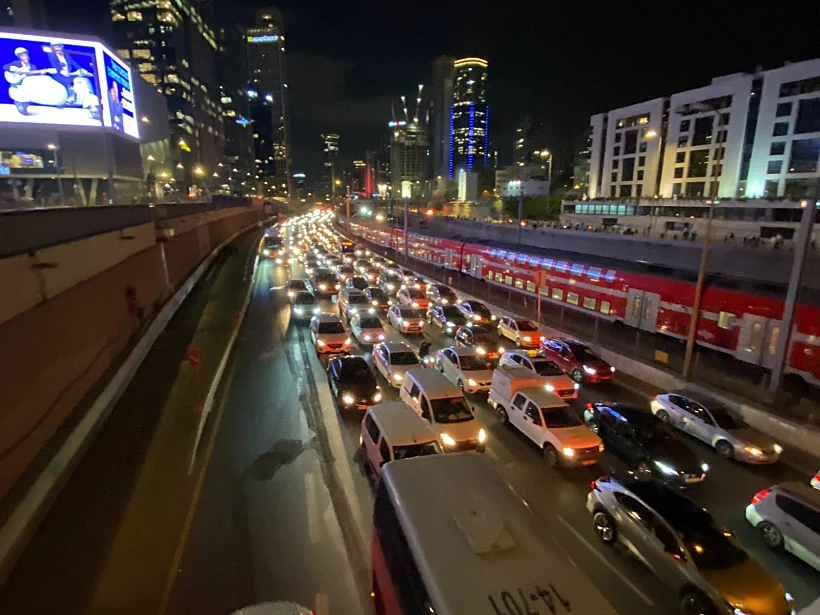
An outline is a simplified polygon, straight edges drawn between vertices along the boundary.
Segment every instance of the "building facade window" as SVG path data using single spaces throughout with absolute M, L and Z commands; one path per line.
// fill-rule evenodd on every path
M 778 103 L 776 109 L 776 117 L 780 118 L 781 117 L 787 117 L 791 115 L 792 107 L 792 102 L 785 102 L 783 103 Z
M 778 136 L 784 136 L 788 134 L 789 130 L 789 124 L 785 122 L 779 122 L 774 124 L 773 129 L 773 136 L 777 137 Z
M 641 141 L 641 142 L 639 145 L 639 152 L 641 153 L 645 153 L 647 150 L 647 144 L 645 141 Z
M 782 163 L 781 159 L 776 161 L 769 161 L 767 167 L 767 174 L 773 175 L 774 174 L 780 174 L 782 167 Z
M 622 181 L 633 181 L 635 162 L 635 158 L 625 158 L 623 161 L 623 166 L 621 172 L 621 177 Z
M 686 153 L 684 152 L 677 152 L 676 155 L 676 161 L 674 161 L 678 164 L 681 164 L 685 163 Z
M 779 180 L 766 180 L 765 184 L 764 193 L 764 197 L 769 198 L 773 198 L 777 197 L 779 188 Z
M 644 172 L 641 168 L 637 171 L 636 178 L 638 181 L 643 181 L 644 177 Z
M 709 150 L 698 150 L 690 152 L 687 177 L 706 177 L 709 160 Z
M 820 132 L 820 97 L 800 100 L 794 132 L 796 134 L 802 134 Z
M 673 183 L 672 188 L 672 192 L 673 196 L 680 196 L 682 193 L 682 183 Z
M 684 167 L 676 167 L 674 170 L 674 177 L 677 178 L 683 178 L 684 171 Z
M 789 168 L 789 173 L 814 173 L 817 171 L 818 159 L 820 156 L 820 138 L 812 139 L 792 140 Z
M 632 196 L 632 186 L 630 185 L 621 185 L 620 188 L 618 197 L 627 197 L 627 198 Z
M 621 149 L 619 146 L 615 146 L 613 149 L 613 155 L 615 156 L 619 156 L 621 151 Z
M 779 142 L 775 142 L 771 144 L 770 151 L 770 155 L 774 156 L 779 155 L 783 155 L 785 152 L 785 146 L 786 144 L 784 140 Z
M 622 139 L 622 132 L 616 132 L 614 138 L 615 143 L 620 143 Z
M 700 117 L 695 120 L 692 141 L 692 146 L 708 145 L 711 141 L 713 130 L 713 117 L 708 116 L 706 117 Z
M 690 128 L 691 122 L 690 120 L 683 120 L 680 122 L 679 131 L 681 133 L 688 132 Z
M 630 130 L 625 133 L 624 154 L 627 155 L 636 153 L 637 149 L 637 140 L 638 134 L 637 130 Z
M 693 198 L 702 198 L 705 194 L 705 182 L 690 182 L 686 184 L 685 196 Z
M 688 136 L 680 136 L 678 140 L 678 146 L 679 148 L 688 146 Z
M 641 184 L 637 184 L 635 188 L 635 196 L 637 197 L 641 197 L 642 195 L 643 185 Z

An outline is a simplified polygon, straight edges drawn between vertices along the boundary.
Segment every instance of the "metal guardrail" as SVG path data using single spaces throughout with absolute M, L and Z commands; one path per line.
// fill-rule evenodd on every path
M 221 197 L 209 203 L 190 203 L 147 205 L 121 205 L 113 206 L 38 208 L 33 209 L 0 211 L 0 258 L 26 253 L 99 234 L 162 220 L 229 208 L 251 206 L 251 200 L 239 198 Z

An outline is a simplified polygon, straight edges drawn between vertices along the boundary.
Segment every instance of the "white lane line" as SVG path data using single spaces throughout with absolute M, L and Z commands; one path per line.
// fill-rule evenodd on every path
M 306 507 L 307 511 L 308 531 L 310 542 L 314 544 L 318 543 L 321 539 L 321 525 L 318 508 L 317 496 L 316 491 L 315 474 L 311 472 L 307 472 L 304 477 Z
M 592 545 L 570 524 L 559 514 L 557 518 L 564 526 L 568 528 L 577 539 L 581 542 L 603 563 L 616 575 L 620 578 L 623 583 L 633 591 L 636 595 L 650 607 L 654 605 L 653 601 L 640 590 L 602 554 Z
M 316 593 L 316 600 L 315 615 L 330 615 L 329 603 L 329 599 L 327 594 L 321 593 Z

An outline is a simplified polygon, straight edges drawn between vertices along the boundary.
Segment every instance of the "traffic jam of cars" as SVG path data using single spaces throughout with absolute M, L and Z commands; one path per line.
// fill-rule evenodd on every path
M 585 505 L 596 536 L 605 544 L 617 544 L 653 571 L 676 596 L 685 614 L 792 614 L 792 599 L 777 579 L 747 554 L 735 535 L 686 495 L 710 480 L 712 470 L 703 455 L 706 448 L 734 463 L 758 466 L 778 463 L 784 448 L 771 437 L 751 427 L 729 407 L 708 396 L 685 389 L 658 394 L 646 405 L 608 401 L 606 391 L 618 377 L 617 370 L 582 340 L 549 335 L 536 323 L 475 299 L 399 265 L 334 231 L 332 214 L 328 212 L 289 219 L 283 232 L 286 240 L 276 262 L 300 264 L 310 271 L 308 279 L 290 279 L 285 287 L 293 324 L 307 323 L 310 341 L 326 366 L 329 389 L 340 412 L 360 413 L 362 462 L 376 478 L 384 464 L 395 459 L 460 451 L 484 452 L 490 431 L 476 420 L 474 400 L 488 404 L 500 424 L 516 430 L 549 467 L 566 472 L 600 468 L 605 455 L 607 472 L 592 479 Z M 820 572 L 820 472 L 812 481 L 782 483 L 749 495 L 745 518 L 768 550 L 796 557 Z M 601 398 L 586 404 L 578 400 L 582 388 L 600 392 Z

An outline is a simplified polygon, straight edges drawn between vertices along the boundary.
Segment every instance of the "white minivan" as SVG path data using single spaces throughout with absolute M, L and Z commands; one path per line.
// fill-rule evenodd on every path
M 442 452 L 437 433 L 411 408 L 403 402 L 390 402 L 371 406 L 366 412 L 362 422 L 360 442 L 363 462 L 372 469 L 376 475 L 380 475 L 382 466 L 389 461 L 434 454 L 438 454 Z
M 487 434 L 475 418 L 471 407 L 461 392 L 441 374 L 431 369 L 418 368 L 408 371 L 405 375 L 400 392 L 400 398 L 433 427 L 438 435 L 444 452 L 467 451 L 483 452 L 486 444 Z

